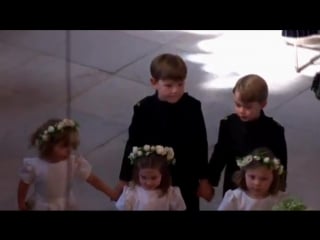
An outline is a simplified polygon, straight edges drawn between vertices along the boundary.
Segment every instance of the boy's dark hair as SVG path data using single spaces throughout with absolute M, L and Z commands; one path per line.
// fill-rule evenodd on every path
M 161 79 L 164 80 L 183 81 L 186 79 L 187 73 L 187 68 L 186 64 L 182 58 L 180 56 L 168 53 L 164 53 L 154 58 L 151 63 L 150 68 L 151 76 L 157 81 Z
M 161 191 L 161 195 L 159 196 L 162 196 L 167 193 L 169 188 L 171 185 L 171 176 L 169 167 L 168 162 L 166 159 L 166 157 L 155 154 L 150 154 L 149 156 L 145 156 L 140 158 L 136 160 L 133 171 L 133 177 L 132 179 L 133 183 L 139 185 L 139 171 L 146 168 L 157 169 L 160 171 L 161 177 L 161 182 L 159 187 L 158 187 Z
M 76 128 L 71 127 L 67 127 L 63 128 L 63 130 L 50 135 L 49 139 L 46 141 L 42 141 L 41 144 L 37 143 L 41 137 L 41 136 L 50 126 L 54 126 L 58 124 L 58 123 L 62 121 L 62 119 L 49 119 L 49 120 L 42 124 L 31 136 L 30 140 L 31 146 L 37 147 L 40 157 L 46 158 L 47 157 L 51 154 L 55 145 L 62 142 L 64 144 L 69 145 L 71 144 L 74 149 L 76 149 L 80 143 L 79 138 L 79 134 Z
M 242 168 L 234 174 L 233 179 L 237 186 L 243 190 L 247 190 L 247 188 L 245 178 L 245 174 L 248 169 L 254 169 L 263 166 L 268 166 L 264 164 L 263 161 L 251 161 L 249 164 Z M 278 170 L 275 169 L 271 172 L 273 172 L 273 180 L 270 187 L 269 192 L 269 193 L 273 195 L 278 193 L 280 189 L 280 184 L 281 178 L 279 174 Z M 270 158 L 271 159 L 275 158 L 274 154 L 267 148 L 256 148 L 252 153 L 252 155 L 256 155 Z
M 268 96 L 268 86 L 266 82 L 263 78 L 258 75 L 253 74 L 249 74 L 240 78 L 237 82 L 232 91 L 234 94 L 238 92 L 242 101 L 246 103 L 254 102 L 258 102 L 261 103 L 267 100 Z

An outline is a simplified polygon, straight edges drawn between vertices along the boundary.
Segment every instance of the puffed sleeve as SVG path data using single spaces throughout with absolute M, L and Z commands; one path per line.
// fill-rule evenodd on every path
M 170 206 L 170 210 L 177 211 L 182 211 L 186 210 L 186 206 L 179 187 L 171 187 L 169 190 L 169 196 Z
M 230 210 L 238 210 L 237 207 L 237 200 L 233 190 L 229 190 L 225 193 L 224 197 L 217 210 L 223 210 L 221 211 Z
M 35 173 L 35 168 L 34 164 L 35 162 L 33 158 L 24 158 L 23 160 L 23 164 L 19 174 L 20 178 L 23 182 L 27 184 L 31 184 L 34 182 L 36 174 Z
M 133 208 L 135 201 L 135 192 L 133 188 L 132 187 L 124 186 L 124 187 L 123 191 L 121 195 L 115 204 L 115 205 L 118 210 L 127 211 L 133 210 Z
M 90 175 L 92 170 L 92 166 L 91 165 L 86 159 L 81 156 L 80 156 L 75 159 L 75 169 L 76 175 L 82 179 L 86 180 Z

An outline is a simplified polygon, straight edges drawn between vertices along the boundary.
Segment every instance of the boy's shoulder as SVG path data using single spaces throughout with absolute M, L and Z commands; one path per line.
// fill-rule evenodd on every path
M 221 124 L 225 124 L 230 123 L 239 122 L 240 119 L 239 118 L 235 113 L 231 113 L 233 114 L 230 114 L 221 119 Z
M 183 100 L 188 104 L 196 106 L 200 106 L 201 105 L 201 101 L 193 96 L 192 96 L 187 93 L 185 93 L 183 97 Z
M 264 120 L 270 128 L 283 129 L 285 128 L 277 121 L 272 117 L 264 115 L 263 114 L 263 118 Z
M 263 113 L 262 119 L 265 124 L 267 128 L 276 129 L 278 129 L 283 130 L 284 128 L 281 124 L 272 117 L 268 116 L 267 116 L 264 114 Z M 233 125 L 236 124 L 241 123 L 241 121 L 237 114 L 233 113 L 226 116 L 226 117 L 221 120 L 221 124 L 229 124 Z
M 134 106 L 136 108 L 142 108 L 150 106 L 154 104 L 156 99 L 154 98 L 157 98 L 153 95 L 149 96 L 147 96 L 141 99 L 137 102 L 136 103 Z

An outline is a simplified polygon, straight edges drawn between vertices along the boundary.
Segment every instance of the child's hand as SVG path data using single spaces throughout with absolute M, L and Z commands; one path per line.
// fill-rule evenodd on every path
M 20 204 L 19 205 L 19 210 L 22 211 L 28 211 L 29 209 L 26 203 L 25 202 Z
M 213 199 L 214 195 L 214 189 L 208 181 L 209 180 L 200 180 L 200 181 L 197 194 L 198 194 L 198 196 L 203 198 L 204 199 L 209 202 Z

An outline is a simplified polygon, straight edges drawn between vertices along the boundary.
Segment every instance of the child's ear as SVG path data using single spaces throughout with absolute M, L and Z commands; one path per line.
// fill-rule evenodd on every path
M 150 78 L 150 81 L 153 88 L 156 89 L 157 87 L 158 80 L 154 78 Z
M 262 109 L 266 107 L 267 104 L 267 100 L 264 100 L 264 101 L 260 103 L 260 105 Z

